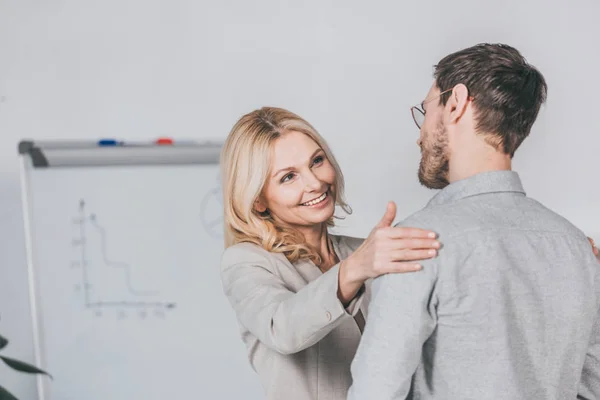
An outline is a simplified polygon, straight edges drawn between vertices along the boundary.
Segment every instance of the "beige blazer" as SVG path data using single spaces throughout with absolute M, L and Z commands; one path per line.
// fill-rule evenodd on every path
M 237 317 L 240 328 L 241 338 L 246 345 L 249 362 L 258 375 L 266 394 L 266 400 L 345 400 L 351 381 L 350 366 L 361 337 L 359 326 L 354 318 L 360 309 L 366 319 L 369 291 L 368 285 L 345 309 L 337 297 L 339 263 L 324 274 L 311 261 L 302 261 L 292 264 L 281 254 L 268 252 L 256 245 L 242 242 L 229 248 L 223 253 L 221 273 L 224 291 Z M 345 259 L 362 243 L 362 239 L 339 236 L 331 236 L 335 251 L 341 261 Z

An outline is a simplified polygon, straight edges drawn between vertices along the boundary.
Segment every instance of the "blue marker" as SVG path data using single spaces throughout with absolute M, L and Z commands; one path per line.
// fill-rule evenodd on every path
M 102 139 L 98 141 L 98 145 L 101 146 L 115 146 L 120 144 L 117 140 L 113 139 Z

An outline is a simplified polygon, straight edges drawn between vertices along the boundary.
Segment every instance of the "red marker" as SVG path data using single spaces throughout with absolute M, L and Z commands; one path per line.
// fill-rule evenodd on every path
M 171 138 L 163 137 L 156 139 L 156 144 L 161 145 L 172 145 L 173 143 L 173 139 Z

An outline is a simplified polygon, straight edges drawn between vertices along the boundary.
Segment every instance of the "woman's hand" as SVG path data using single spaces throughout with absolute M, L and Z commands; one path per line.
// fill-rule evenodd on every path
M 414 261 L 435 257 L 440 246 L 434 232 L 417 228 L 399 227 L 391 227 L 396 215 L 396 206 L 394 202 L 389 202 L 385 213 L 381 221 L 376 225 L 367 238 L 356 251 L 340 264 L 338 297 L 344 304 L 350 301 L 355 295 L 366 280 L 388 273 L 401 273 L 417 271 L 422 267 Z

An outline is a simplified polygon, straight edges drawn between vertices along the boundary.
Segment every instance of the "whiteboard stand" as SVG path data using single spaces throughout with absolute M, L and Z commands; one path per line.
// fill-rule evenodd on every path
M 19 143 L 22 195 L 26 242 L 28 278 L 36 364 L 54 376 L 54 381 L 42 376 L 37 377 L 39 400 L 112 400 L 180 398 L 259 399 L 264 397 L 258 378 L 250 367 L 235 316 L 223 293 L 220 278 L 220 259 L 223 249 L 222 215 L 223 210 L 218 163 L 222 144 L 218 142 L 190 142 L 159 145 L 152 143 L 133 143 L 101 146 L 91 141 L 27 141 Z

